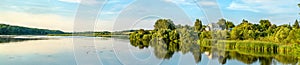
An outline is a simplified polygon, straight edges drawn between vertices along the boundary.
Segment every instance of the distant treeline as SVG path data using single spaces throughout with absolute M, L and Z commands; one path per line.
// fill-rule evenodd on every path
M 4 24 L 0 24 L 0 35 L 40 35 L 55 34 L 62 34 L 65 32 L 58 30 L 51 30 L 45 29 L 31 28 L 19 26 L 16 26 Z
M 128 35 L 133 32 L 137 31 L 139 30 L 125 30 L 121 31 L 116 31 L 112 32 L 108 31 L 93 31 L 79 32 L 69 32 L 62 34 L 46 34 L 49 36 L 81 36 L 96 37 L 120 37 L 128 39 Z
M 261 20 L 260 19 L 259 24 L 255 24 L 251 23 L 246 20 L 243 20 L 240 24 L 236 25 L 235 25 L 231 22 L 224 19 L 221 19 L 216 23 L 205 25 L 202 24 L 201 20 L 197 19 L 194 25 L 195 26 L 184 25 L 186 26 L 178 25 L 174 25 L 173 21 L 169 19 L 161 19 L 157 20 L 154 26 L 155 29 L 150 31 L 146 31 L 142 29 L 141 30 L 131 34 L 130 39 L 133 40 L 147 40 L 149 41 L 154 38 L 158 38 L 163 40 L 166 42 L 171 42 L 178 43 L 185 42 L 184 40 L 180 40 L 181 38 L 188 39 L 184 37 L 190 36 L 199 40 L 209 39 L 213 39 L 234 40 L 256 40 L 285 44 L 299 44 L 300 42 L 300 31 L 299 22 L 296 20 L 293 25 L 289 24 L 277 25 L 273 24 L 268 20 Z M 214 26 L 218 26 L 219 30 L 212 31 Z

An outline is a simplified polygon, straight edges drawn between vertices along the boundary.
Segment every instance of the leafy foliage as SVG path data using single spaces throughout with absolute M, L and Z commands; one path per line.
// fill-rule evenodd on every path
M 298 20 L 296 20 L 293 26 L 293 28 L 298 29 L 300 28 Z
M 194 56 L 196 62 L 201 62 L 201 54 L 210 47 L 216 38 L 226 38 L 228 39 L 217 40 L 216 43 L 226 43 L 226 50 L 231 49 L 236 50 L 240 52 L 247 53 L 252 53 L 248 55 L 243 55 L 236 52 L 227 52 L 231 54 L 226 53 L 223 59 L 219 59 L 220 62 L 224 64 L 226 63 L 226 59 L 230 58 L 234 58 L 247 64 L 251 64 L 259 60 L 263 60 L 261 64 L 270 64 L 271 57 L 265 58 L 256 56 L 251 54 L 263 55 L 270 54 L 280 54 L 295 53 L 294 55 L 300 54 L 298 50 L 300 49 L 300 30 L 287 24 L 277 26 L 277 25 L 273 24 L 268 20 L 261 20 L 259 24 L 254 24 L 244 19 L 240 24 L 236 26 L 231 22 L 227 21 L 224 19 L 220 19 L 218 23 L 217 23 L 223 30 L 212 31 L 200 30 L 207 26 L 201 25 L 201 20 L 196 20 L 194 27 L 186 25 L 182 26 L 183 25 L 176 25 L 176 28 L 169 27 L 170 24 L 174 24 L 169 21 L 168 24 L 163 25 L 159 24 L 155 24 L 154 26 L 162 26 L 161 28 L 157 28 L 154 30 L 140 30 L 130 34 L 130 40 L 132 45 L 141 48 L 147 48 L 150 46 L 154 48 L 155 56 L 161 59 L 170 59 L 174 53 L 179 51 L 185 54 L 189 52 L 192 52 Z M 293 63 L 294 61 L 290 62 L 282 60 L 280 56 L 275 58 L 281 62 Z M 222 27 L 223 23 L 226 26 Z M 168 20 L 166 19 L 159 19 L 162 20 Z M 160 20 L 155 23 L 161 22 Z M 288 57 L 281 57 L 286 58 Z M 280 55 L 275 55 L 278 56 Z
M 268 20 L 260 20 L 260 22 L 259 22 L 262 29 L 261 30 L 261 31 L 265 31 L 272 25 L 270 21 Z
M 194 25 L 195 31 L 197 32 L 201 32 L 203 28 L 202 25 L 202 21 L 198 19 L 196 19 L 196 21 Z
M 147 33 L 139 31 L 138 34 L 134 34 L 135 36 L 133 37 L 142 39 L 147 38 L 159 38 L 165 41 L 166 42 L 171 42 L 176 44 L 185 43 L 185 40 L 181 40 L 184 39 L 190 39 L 184 37 L 191 37 L 191 35 L 197 36 L 198 40 L 210 39 L 217 38 L 215 39 L 224 37 L 228 40 L 258 40 L 277 43 L 293 44 L 297 43 L 298 44 L 300 43 L 299 41 L 300 37 L 294 35 L 299 35 L 299 25 L 297 19 L 294 24 L 293 27 L 287 24 L 282 25 L 278 26 L 274 24 L 273 24 L 268 20 L 261 20 L 260 19 L 259 24 L 248 23 L 250 22 L 244 19 L 243 19 L 242 23 L 236 26 L 231 22 L 227 21 L 224 19 L 220 19 L 217 23 L 221 29 L 222 30 L 217 31 L 213 31 L 217 33 L 211 35 L 212 31 L 209 31 L 201 30 L 206 26 L 202 25 L 202 21 L 198 19 L 197 18 L 193 28 L 187 25 L 184 26 L 180 25 L 175 26 L 173 22 L 169 19 L 159 19 L 154 26 L 156 30 L 148 31 L 153 33 Z M 143 37 L 143 35 L 147 35 L 147 37 Z M 196 35 L 193 34 L 195 33 Z M 220 36 L 222 37 L 217 37 Z M 149 40 L 151 39 L 146 39 Z M 187 42 L 190 43 L 192 42 Z
M 174 22 L 169 19 L 160 19 L 158 20 L 157 20 L 154 26 L 155 29 L 167 29 L 174 30 L 175 28 L 175 24 L 173 23 Z
M 294 60 L 299 60 L 300 40 L 300 34 L 299 23 L 297 19 L 292 27 L 290 24 L 285 24 L 277 26 L 277 25 L 271 23 L 270 20 L 260 20 L 258 24 L 254 24 L 244 19 L 243 19 L 241 23 L 235 26 L 233 23 L 224 19 L 220 19 L 216 24 L 222 29 L 220 30 L 212 30 L 214 31 L 206 30 L 201 30 L 207 27 L 209 28 L 213 26 L 207 25 L 208 26 L 202 25 L 202 21 L 197 18 L 193 28 L 187 25 L 182 26 L 181 24 L 175 26 L 170 19 L 160 19 L 154 24 L 155 29 L 151 31 L 145 31 L 150 33 L 135 32 L 130 35 L 130 41 L 135 42 L 131 44 L 134 46 L 138 46 L 141 48 L 148 47 L 148 45 L 154 47 L 155 55 L 160 58 L 169 59 L 176 51 L 180 51 L 184 54 L 190 52 L 192 52 L 197 63 L 201 60 L 201 56 L 198 52 L 203 52 L 211 49 L 212 43 L 225 43 L 226 49 L 232 51 L 226 51 L 224 56 L 218 60 L 223 64 L 226 64 L 226 59 L 236 59 L 243 62 L 247 64 L 251 64 L 259 60 L 262 65 L 268 65 L 272 64 L 272 59 L 275 59 L 280 62 L 285 63 L 290 63 L 295 64 L 298 62 Z M 293 54 L 293 56 L 284 56 L 288 54 Z M 151 42 L 140 42 L 145 40 Z M 228 39 L 220 39 L 218 38 L 224 38 L 224 37 Z M 290 58 L 293 60 L 284 60 Z M 198 50 L 199 46 L 200 44 L 200 51 Z M 267 57 L 261 57 L 267 55 Z M 298 58 L 294 57 L 295 56 L 298 56 Z M 300 7 L 300 4 L 297 5 Z

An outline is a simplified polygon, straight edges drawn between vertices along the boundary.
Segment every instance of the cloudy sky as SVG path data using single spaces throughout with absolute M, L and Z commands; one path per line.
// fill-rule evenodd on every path
M 243 19 L 249 20 L 250 22 L 257 23 L 261 19 L 268 19 L 275 24 L 279 25 L 282 24 L 288 24 L 289 22 L 293 23 L 297 19 L 299 19 L 299 9 L 296 5 L 300 2 L 296 0 L 215 0 L 217 1 L 211 0 L 81 0 L 32 0 L 1 0 L 0 5 L 0 23 L 38 28 L 53 29 L 67 31 L 72 31 L 76 30 L 81 31 L 92 31 L 90 30 L 100 31 L 105 30 L 110 31 L 121 28 L 126 29 L 130 28 L 134 29 L 143 28 L 151 29 L 153 25 L 155 20 L 159 18 L 169 18 L 173 20 L 177 24 L 190 24 L 196 19 L 200 19 L 206 24 L 215 21 L 213 19 L 224 18 L 235 23 L 236 24 L 240 23 Z

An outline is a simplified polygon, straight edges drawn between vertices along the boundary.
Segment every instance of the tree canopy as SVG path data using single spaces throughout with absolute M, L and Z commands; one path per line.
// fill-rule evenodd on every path
M 158 20 L 157 20 L 154 26 L 155 29 L 168 29 L 172 30 L 176 29 L 175 26 L 175 25 L 172 20 L 168 19 L 160 19 Z
M 194 25 L 194 28 L 196 32 L 201 32 L 203 27 L 202 26 L 202 21 L 198 19 L 196 19 L 196 21 Z
M 260 20 L 260 22 L 259 22 L 262 29 L 261 30 L 261 31 L 265 31 L 272 25 L 270 21 L 268 20 Z
M 0 24 L 0 35 L 40 35 L 55 34 L 63 34 L 64 32 L 57 30 L 51 30 L 43 29 L 31 28 L 18 26 L 14 26 L 5 24 Z
M 169 19 L 161 19 L 157 20 L 154 26 L 156 30 L 150 31 L 148 31 L 153 33 L 146 33 L 136 32 L 132 37 L 143 39 L 146 38 L 158 38 L 162 39 L 166 42 L 175 43 L 175 45 L 178 44 L 187 42 L 181 39 L 185 38 L 183 39 L 190 39 L 183 36 L 197 36 L 198 40 L 210 39 L 219 38 L 219 37 L 215 35 L 219 35 L 219 33 L 228 33 L 226 34 L 220 34 L 221 38 L 225 38 L 228 40 L 258 40 L 270 42 L 281 43 L 300 43 L 300 37 L 294 35 L 300 35 L 296 33 L 299 32 L 298 28 L 299 30 L 299 25 L 297 19 L 295 22 L 293 26 L 286 24 L 280 25 L 278 26 L 274 24 L 272 24 L 270 20 L 261 20 L 260 19 L 259 24 L 254 24 L 244 19 L 242 21 L 239 25 L 236 26 L 231 22 L 224 19 L 220 19 L 217 23 L 222 29 L 221 30 L 213 31 L 204 31 L 202 30 L 204 26 L 201 21 L 202 20 L 196 19 L 194 26 L 194 27 L 187 25 L 181 26 L 183 25 L 176 25 L 177 28 L 175 28 L 174 22 Z M 212 32 L 216 32 L 216 34 L 212 34 Z M 146 35 L 147 37 L 144 36 Z
M 293 26 L 293 28 L 298 29 L 300 28 L 298 20 L 296 20 Z

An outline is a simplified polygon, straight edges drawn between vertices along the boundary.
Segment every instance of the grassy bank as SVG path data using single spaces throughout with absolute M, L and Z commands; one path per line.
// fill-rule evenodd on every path
M 220 46 L 223 42 L 225 45 L 226 51 L 237 51 L 241 53 L 249 54 L 262 55 L 260 56 L 281 55 L 285 55 L 294 56 L 300 58 L 300 45 L 297 44 L 287 45 L 276 43 L 271 42 L 267 42 L 251 40 L 221 40 L 217 41 L 209 40 L 206 39 L 206 40 L 199 41 L 200 46 L 206 47 L 210 47 L 212 46 L 212 42 L 216 42 L 219 43 L 214 46 Z

